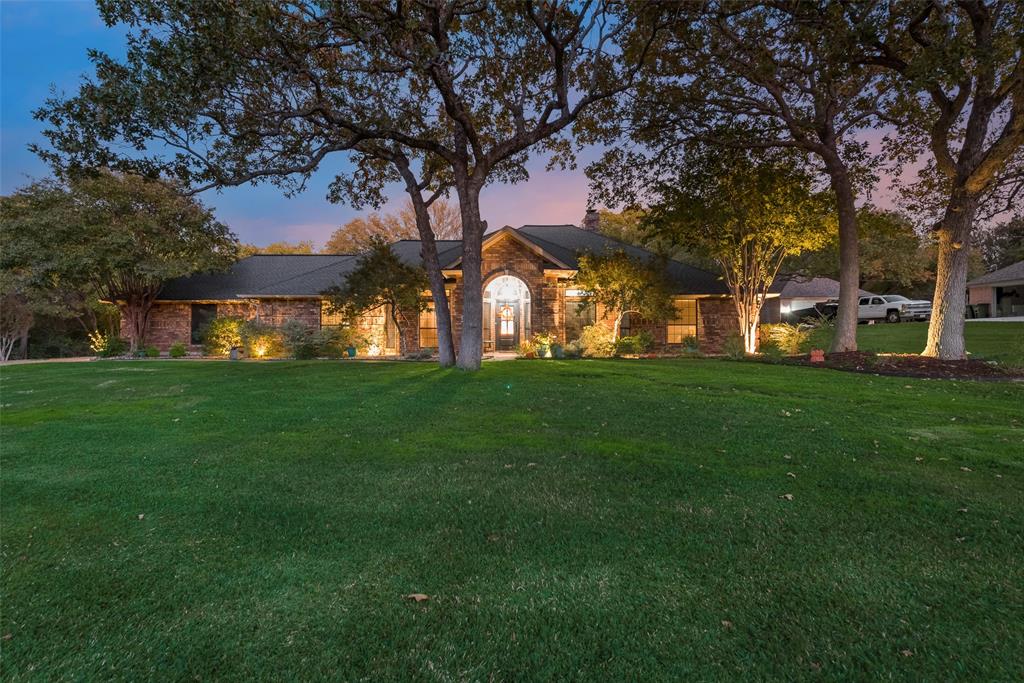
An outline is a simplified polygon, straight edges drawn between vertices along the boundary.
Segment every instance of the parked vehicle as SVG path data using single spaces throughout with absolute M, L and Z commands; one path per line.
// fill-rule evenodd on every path
M 891 323 L 896 323 L 909 320 L 926 320 L 930 317 L 932 305 L 930 301 L 924 300 L 912 300 L 900 295 L 872 295 L 859 297 L 858 306 L 858 320 L 862 322 L 867 321 L 884 320 Z M 815 309 L 823 317 L 830 319 L 834 318 L 837 312 L 838 303 L 836 299 L 814 305 Z
M 861 297 L 859 301 L 858 314 L 858 320 L 884 320 L 891 323 L 896 323 L 906 320 L 926 320 L 930 317 L 932 306 L 930 301 L 924 300 L 912 300 L 900 295 L 882 295 L 876 296 Z

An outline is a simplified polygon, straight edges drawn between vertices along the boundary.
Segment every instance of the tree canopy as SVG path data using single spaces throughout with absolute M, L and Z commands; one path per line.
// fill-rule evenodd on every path
M 480 250 L 484 228 L 479 206 L 479 193 L 489 181 L 522 179 L 527 149 L 549 152 L 554 164 L 570 163 L 572 148 L 562 134 L 584 113 L 627 89 L 646 56 L 656 28 L 633 32 L 637 11 L 633 5 L 616 3 L 479 3 L 474 1 L 397 3 L 362 0 L 338 5 L 305 1 L 210 6 L 185 0 L 110 0 L 100 5 L 105 21 L 129 25 L 127 57 L 121 61 L 93 52 L 96 74 L 71 99 L 53 98 L 37 115 L 48 122 L 51 148 L 38 150 L 62 169 L 112 167 L 182 178 L 194 189 L 268 180 L 296 192 L 329 154 L 347 151 L 357 163 L 355 170 L 338 176 L 330 192 L 333 198 L 377 198 L 385 182 L 398 179 L 424 189 L 448 182 L 458 195 L 462 222 L 465 289 L 459 365 L 470 370 L 479 367 L 482 348 Z M 401 163 L 419 163 L 419 177 L 411 181 L 401 173 Z
M 691 149 L 676 179 L 656 186 L 651 192 L 655 198 L 645 222 L 650 233 L 703 254 L 718 263 L 735 304 L 746 351 L 752 353 L 756 351 L 759 315 L 769 289 L 775 280 L 785 259 L 820 247 L 837 232 L 828 197 L 814 191 L 812 178 L 800 168 L 792 154 L 775 154 L 765 159 L 756 159 L 743 151 L 711 146 L 699 146 Z
M 883 3 L 867 15 L 872 19 L 861 36 L 862 44 L 856 62 L 885 68 L 890 75 L 884 86 L 894 96 L 887 101 L 886 118 L 896 125 L 896 133 L 887 139 L 887 153 L 899 165 L 916 162 L 927 151 L 931 155 L 916 181 L 905 187 L 910 206 L 933 220 L 938 243 L 935 291 L 925 354 L 951 360 L 965 357 L 963 331 L 972 235 L 978 218 L 1018 209 L 1024 185 L 1024 18 L 1024 4 L 1017 2 L 966 0 L 962 2 Z
M 400 211 L 388 213 L 373 212 L 366 216 L 354 218 L 333 232 L 324 247 L 323 253 L 342 254 L 355 253 L 369 246 L 373 237 L 379 237 L 389 242 L 405 239 L 420 239 L 415 210 L 411 201 L 407 201 Z M 456 240 L 461 238 L 461 222 L 457 206 L 441 198 L 431 204 L 428 210 L 430 217 L 431 229 L 435 238 L 442 240 Z
M 660 259 L 646 261 L 632 257 L 623 250 L 612 250 L 598 253 L 584 253 L 578 258 L 579 268 L 574 281 L 575 286 L 587 291 L 590 295 L 581 307 L 593 303 L 600 305 L 603 317 L 613 316 L 612 342 L 618 340 L 623 318 L 630 313 L 651 320 L 663 320 L 669 318 L 673 310 L 671 292 L 665 277 L 664 261 Z
M 832 350 L 856 350 L 858 243 L 855 199 L 858 188 L 873 180 L 880 163 L 857 134 L 874 124 L 885 91 L 878 88 L 882 71 L 879 66 L 851 64 L 850 55 L 865 19 L 838 3 L 781 3 L 718 1 L 703 3 L 666 3 L 660 6 L 667 15 L 668 30 L 657 44 L 657 59 L 641 74 L 635 94 L 615 116 L 608 117 L 596 140 L 624 140 L 631 144 L 613 146 L 601 161 L 588 168 L 595 198 L 609 204 L 645 204 L 644 191 L 671 176 L 684 163 L 687 143 L 713 144 L 747 150 L 796 149 L 826 174 L 831 188 L 840 231 L 840 308 Z
M 151 307 L 166 282 L 174 278 L 227 267 L 236 259 L 237 241 L 227 227 L 216 220 L 211 211 L 197 201 L 181 195 L 168 184 L 131 175 L 105 172 L 79 177 L 65 185 L 51 182 L 29 186 L 10 199 L 20 210 L 5 213 L 5 229 L 14 232 L 23 248 L 5 257 L 5 266 L 30 272 L 33 284 L 46 291 L 50 283 L 60 283 L 94 293 L 120 307 L 133 350 L 143 343 Z

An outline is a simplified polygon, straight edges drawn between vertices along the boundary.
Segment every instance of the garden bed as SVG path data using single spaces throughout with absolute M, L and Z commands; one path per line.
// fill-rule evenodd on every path
M 1024 371 L 995 363 L 971 359 L 955 361 L 937 359 L 916 354 L 876 354 L 871 352 L 858 351 L 826 354 L 824 363 L 811 363 L 808 355 L 787 359 L 789 363 L 871 374 L 925 378 L 945 379 L 1020 380 L 1024 380 Z

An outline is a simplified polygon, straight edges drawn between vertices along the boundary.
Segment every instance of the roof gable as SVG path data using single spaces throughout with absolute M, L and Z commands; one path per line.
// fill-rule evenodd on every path
M 568 270 L 575 269 L 575 266 L 569 265 L 556 255 L 548 250 L 541 244 L 525 235 L 521 234 L 518 230 L 507 226 L 484 236 L 481 246 L 481 253 L 485 252 L 491 247 L 505 239 L 510 239 L 559 268 Z M 461 267 L 462 259 L 461 249 L 459 254 L 446 265 L 442 258 L 442 269 L 452 269 Z

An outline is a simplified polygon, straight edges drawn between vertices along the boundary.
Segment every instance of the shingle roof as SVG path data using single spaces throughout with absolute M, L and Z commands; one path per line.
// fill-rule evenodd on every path
M 177 279 L 167 283 L 159 299 L 178 301 L 201 300 L 227 300 L 243 297 L 315 297 L 331 286 L 339 284 L 357 265 L 358 255 L 315 255 L 305 254 L 269 255 L 259 254 L 237 261 L 227 272 L 202 274 Z M 578 267 L 578 256 L 585 252 L 597 253 L 609 250 L 621 250 L 637 258 L 646 259 L 656 258 L 652 252 L 572 225 L 526 225 L 517 229 L 517 233 L 572 269 Z M 716 275 L 670 259 L 667 264 L 667 273 L 676 294 L 727 294 L 727 288 Z M 391 245 L 391 250 L 404 262 L 421 266 L 420 240 L 401 240 Z M 437 246 L 442 267 L 454 263 L 461 255 L 461 240 L 438 240 Z
M 833 279 L 825 277 L 807 277 L 796 275 L 779 275 L 768 292 L 778 293 L 781 298 L 808 298 L 827 297 L 834 298 L 839 296 L 840 283 Z M 862 296 L 873 294 L 861 289 L 858 293 Z
M 613 250 L 620 250 L 636 258 L 648 260 L 656 257 L 652 252 L 573 225 L 524 225 L 516 231 L 572 268 L 578 268 L 578 256 L 585 252 L 596 253 Z M 717 275 L 670 259 L 666 267 L 668 276 L 673 285 L 673 292 L 679 294 L 728 294 L 727 288 Z
M 1018 262 L 979 277 L 967 283 L 968 286 L 982 285 L 1024 280 L 1024 260 Z
M 260 254 L 241 259 L 225 272 L 199 274 L 170 281 L 164 288 L 159 298 L 163 300 L 187 301 L 192 300 L 231 300 L 243 295 L 276 295 L 315 296 L 326 287 L 318 287 L 325 279 L 349 272 L 356 258 L 351 255 L 318 255 L 302 254 L 270 255 Z

